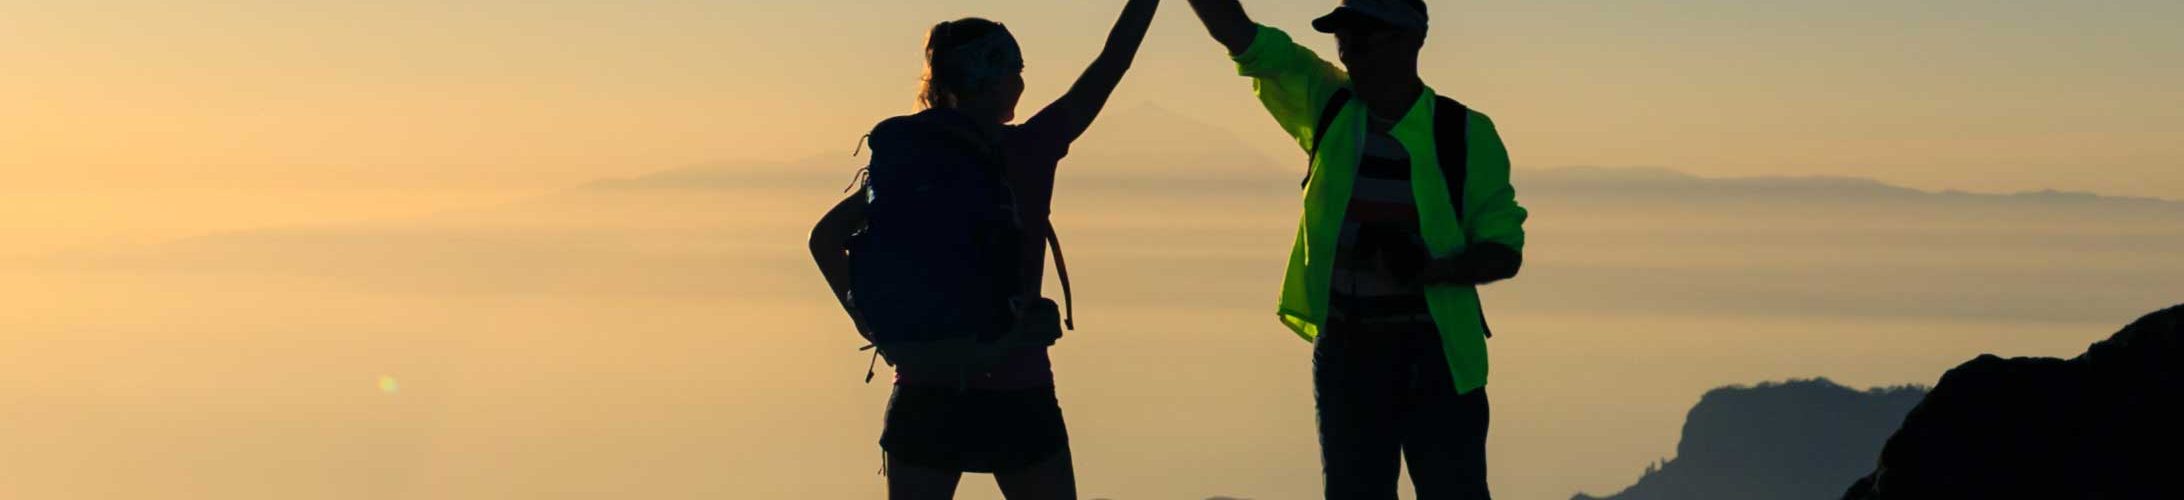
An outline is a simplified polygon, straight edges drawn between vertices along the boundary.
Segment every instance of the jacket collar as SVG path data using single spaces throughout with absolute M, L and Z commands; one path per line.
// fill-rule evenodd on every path
M 1413 148 L 1423 145 L 1430 145 L 1434 140 L 1433 127 L 1434 119 L 1433 114 L 1436 110 L 1437 92 L 1429 86 L 1422 86 L 1422 90 L 1416 100 L 1389 132 L 1394 137 L 1407 148 Z M 1365 109 L 1365 113 L 1370 113 L 1369 109 Z M 1358 105 L 1363 106 L 1361 99 Z

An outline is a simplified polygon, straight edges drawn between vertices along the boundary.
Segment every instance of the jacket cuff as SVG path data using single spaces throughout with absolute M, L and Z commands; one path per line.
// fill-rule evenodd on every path
M 1261 24 L 1256 26 L 1257 31 L 1251 44 L 1244 52 L 1232 57 L 1237 66 L 1238 73 L 1243 76 L 1253 76 L 1280 69 L 1273 67 L 1280 65 L 1279 49 L 1293 45 L 1293 40 L 1284 32 L 1279 29 Z

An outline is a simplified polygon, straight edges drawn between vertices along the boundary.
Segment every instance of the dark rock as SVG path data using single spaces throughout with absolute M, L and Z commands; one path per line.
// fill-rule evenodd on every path
M 1675 459 L 1650 467 L 1634 486 L 1607 498 L 1618 500 L 1682 499 L 1829 499 L 1840 493 L 1841 485 L 1870 470 L 1872 459 L 1892 431 L 1925 392 L 1911 387 L 1857 391 L 1821 378 L 1752 387 L 1732 386 L 1709 391 L 1689 413 Z M 1580 494 L 1575 499 L 1588 500 L 1596 497 Z
M 1842 497 L 1851 500 L 1959 498 L 2175 498 L 2184 491 L 2173 476 L 2184 461 L 2184 305 L 2146 316 L 2074 359 L 1980 357 L 1950 371 L 1912 412 L 1882 450 L 1877 470 L 1851 487 Z

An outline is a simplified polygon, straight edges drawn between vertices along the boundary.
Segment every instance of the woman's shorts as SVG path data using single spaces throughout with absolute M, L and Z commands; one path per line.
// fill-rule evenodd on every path
M 1005 473 L 1038 464 L 1067 448 L 1067 433 L 1053 387 L 1016 390 L 964 390 L 954 386 L 896 386 L 888 406 L 880 446 L 891 458 L 924 467 L 960 472 Z

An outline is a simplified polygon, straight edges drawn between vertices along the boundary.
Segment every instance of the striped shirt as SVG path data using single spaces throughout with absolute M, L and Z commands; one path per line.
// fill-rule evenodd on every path
M 1337 244 L 1330 293 L 1330 320 L 1358 324 L 1433 324 L 1422 286 L 1416 281 L 1431 256 L 1425 244 L 1411 184 L 1410 154 L 1389 132 L 1395 121 L 1372 116 L 1363 155 Z

